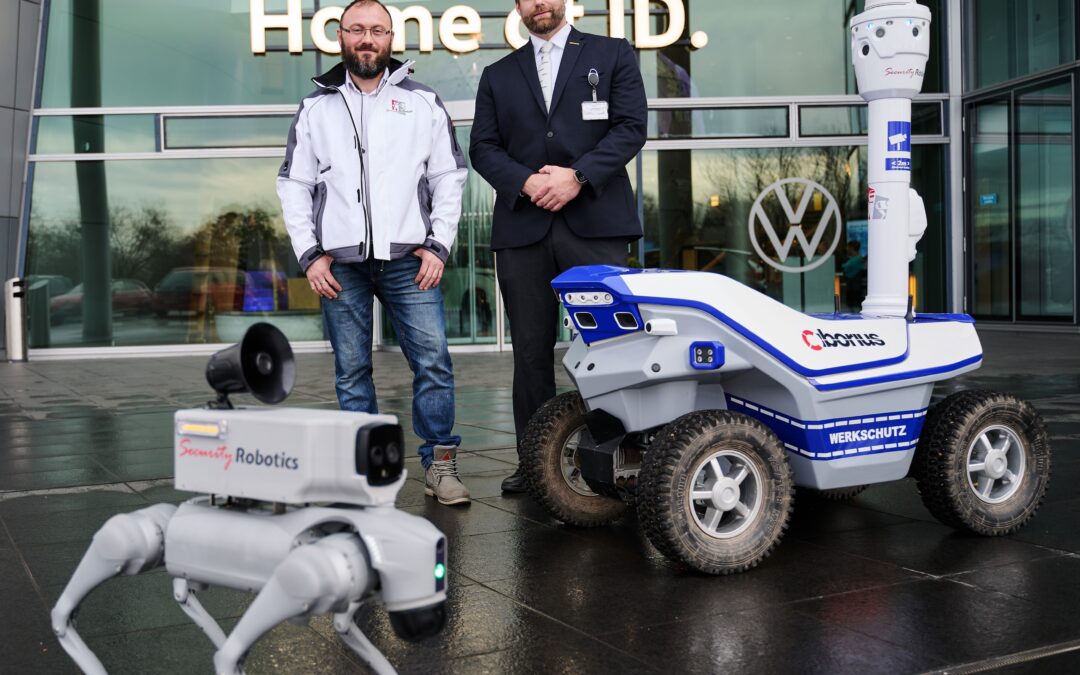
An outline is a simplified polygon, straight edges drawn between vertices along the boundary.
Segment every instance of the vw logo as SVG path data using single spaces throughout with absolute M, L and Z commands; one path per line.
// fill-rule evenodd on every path
M 757 197 L 751 209 L 749 221 L 749 231 L 751 242 L 755 250 L 764 262 L 781 271 L 797 273 L 806 272 L 817 268 L 832 256 L 840 240 L 842 227 L 840 212 L 835 199 L 820 183 L 804 178 L 784 178 L 766 187 Z M 817 227 L 809 240 L 802 228 L 803 218 L 815 193 L 821 193 L 824 203 L 824 209 Z M 787 220 L 783 241 L 763 207 L 763 202 L 772 195 L 778 201 Z M 793 209 L 785 191 L 787 184 L 798 184 L 804 187 L 797 208 Z M 800 266 L 784 265 L 797 239 L 806 262 Z M 828 250 L 820 254 L 817 250 L 826 232 L 831 227 L 835 230 Z M 763 230 L 774 254 L 767 255 L 758 239 L 758 230 Z

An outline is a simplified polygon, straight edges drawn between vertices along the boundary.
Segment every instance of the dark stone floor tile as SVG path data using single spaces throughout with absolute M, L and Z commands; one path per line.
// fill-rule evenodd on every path
M 1048 613 L 1057 617 L 1059 621 L 1077 626 L 1077 635 L 1080 636 L 1080 613 L 1076 612 L 1080 604 L 1080 557 L 1065 554 L 1054 557 L 1019 563 L 988 569 L 982 569 L 952 577 L 957 582 L 1024 599 L 1036 604 Z
M 83 489 L 66 493 L 14 495 L 0 501 L 0 518 L 15 518 L 24 514 L 39 515 L 97 508 L 116 508 L 118 512 L 140 508 L 145 505 L 145 499 L 125 485 L 119 484 L 102 489 L 95 488 Z
M 794 508 L 787 536 L 811 539 L 834 532 L 875 528 L 913 521 L 909 518 L 862 506 L 862 500 L 867 493 L 874 491 L 880 486 L 873 486 L 850 502 L 830 501 L 821 497 L 810 490 L 797 490 Z
M 518 530 L 534 529 L 542 526 L 535 522 L 492 507 L 482 502 L 474 501 L 466 507 L 440 505 L 436 500 L 428 498 L 420 505 L 404 508 L 406 512 L 424 517 L 438 527 L 446 536 L 451 545 L 451 556 L 454 543 L 463 537 L 475 535 Z
M 942 665 L 932 657 L 919 651 L 869 637 L 856 631 L 822 621 L 793 611 L 789 605 L 733 612 L 717 612 L 709 617 L 653 626 L 630 626 L 618 632 L 601 635 L 602 640 L 668 673 L 796 673 L 851 674 L 916 672 Z
M 31 580 L 19 552 L 11 548 L 0 548 L 0 598 L 5 597 L 6 593 L 21 590 L 32 589 Z
M 718 613 L 789 603 L 794 601 L 905 582 L 919 577 L 895 566 L 873 562 L 821 547 L 799 542 L 783 542 L 756 568 L 749 573 L 716 577 L 702 574 L 677 564 L 655 559 L 615 570 L 602 566 L 582 568 L 550 575 L 542 569 L 486 585 L 554 618 L 593 634 L 616 631 L 627 625 L 627 617 L 633 617 L 634 626 L 647 626 L 685 620 L 696 617 L 707 618 Z M 644 607 L 653 609 L 642 613 Z
M 1051 501 L 1044 503 L 1037 513 L 1022 529 L 1010 536 L 1011 539 L 1045 547 L 1050 549 L 1067 551 L 1080 554 L 1080 498 L 1071 500 Z
M 597 639 L 580 635 L 567 630 L 562 631 L 552 630 L 547 635 L 514 643 L 511 647 L 498 651 L 450 660 L 414 663 L 410 660 L 402 664 L 401 672 L 427 673 L 432 672 L 467 675 L 478 673 L 539 673 L 555 675 L 577 675 L 585 672 L 591 675 L 617 675 L 671 672 L 670 670 L 652 667 L 628 653 L 610 646 Z
M 136 631 L 187 624 L 191 622 L 172 598 L 172 578 L 162 569 L 155 572 L 132 576 L 115 577 L 103 583 L 87 596 L 81 604 L 78 619 L 79 632 L 85 637 L 129 633 Z M 250 594 L 221 588 L 212 588 L 198 595 L 199 600 L 215 619 L 239 617 L 254 597 Z M 49 606 L 55 605 L 67 583 L 42 589 Z
M 874 485 L 856 498 L 856 502 L 858 506 L 905 518 L 935 523 L 939 522 L 925 507 L 918 493 L 914 479 L 909 478 L 901 480 L 878 484 Z
M 566 575 L 587 570 L 606 570 L 613 573 L 626 568 L 655 567 L 667 564 L 640 552 L 636 553 L 604 543 L 576 536 L 564 528 L 536 528 L 470 536 L 448 543 L 456 551 L 454 569 L 472 579 L 483 582 L 515 578 L 525 575 Z
M 480 454 L 506 463 L 516 467 L 520 463 L 516 446 L 513 447 L 476 451 Z
M 91 531 L 85 540 L 41 545 L 22 546 L 19 550 L 23 556 L 34 580 L 40 587 L 63 586 L 67 584 L 89 547 Z
M 18 459 L 7 459 L 0 456 L 0 477 L 22 474 L 29 474 L 62 470 L 67 469 L 100 469 L 102 466 L 95 455 L 79 455 L 40 457 L 34 455 L 32 450 L 27 450 L 27 457 Z M 3 482 L 3 478 L 0 478 L 0 486 Z
M 1076 625 L 1065 623 L 1039 605 L 1019 598 L 946 580 L 926 580 L 807 601 L 793 605 L 799 611 L 831 624 L 840 625 L 951 665 L 962 664 L 1021 651 L 1074 638 L 1077 632 Z
M 380 607 L 366 607 L 360 610 L 356 623 L 366 635 L 401 672 L 423 672 L 412 664 L 430 663 L 505 650 L 515 650 L 518 645 L 565 634 L 566 627 L 498 593 L 478 585 L 448 588 L 447 611 L 447 624 L 441 634 L 419 643 L 411 643 L 398 638 L 390 626 L 387 611 Z
M 1020 561 L 1033 560 L 1051 555 L 1046 549 L 1007 537 L 983 537 L 932 523 L 916 522 L 877 528 L 834 533 L 813 537 L 813 543 L 843 551 L 857 556 L 888 563 L 931 575 L 955 574 L 983 567 L 996 567 Z
M 3 644 L 0 648 L 0 672 L 9 673 L 13 675 L 47 673 L 51 675 L 81 672 L 59 644 L 52 632 L 48 612 L 37 595 L 28 589 L 2 592 L 3 608 L 0 612 L 0 632 L 3 636 Z
M 137 510 L 135 509 L 118 509 L 114 507 L 107 507 L 59 513 L 22 514 L 17 517 L 4 520 L 15 543 L 18 547 L 67 542 L 89 542 L 93 535 L 109 518 L 118 513 Z
M 425 488 L 422 474 L 417 478 L 410 472 L 409 476 L 406 480 L 403 486 L 399 491 L 396 498 L 395 504 L 397 508 L 403 508 L 422 506 L 427 499 L 435 499 L 426 497 L 424 492 Z
M 114 473 L 100 466 L 93 466 L 85 468 L 62 469 L 32 473 L 23 473 L 7 475 L 0 473 L 0 490 L 28 491 L 112 483 L 120 482 L 120 478 Z
M 474 498 L 474 501 L 479 501 L 493 507 L 542 524 L 553 526 L 561 526 L 562 524 L 551 516 L 527 494 L 500 494 L 496 496 L 485 498 Z
M 170 456 L 159 460 L 143 463 L 134 463 L 111 469 L 122 481 L 137 481 L 156 480 L 172 478 L 175 473 L 174 459 Z

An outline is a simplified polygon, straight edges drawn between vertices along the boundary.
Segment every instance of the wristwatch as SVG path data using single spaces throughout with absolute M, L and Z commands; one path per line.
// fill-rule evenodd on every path
M 579 170 L 574 170 L 574 176 L 576 180 L 579 184 L 584 184 L 589 182 L 587 177 Z

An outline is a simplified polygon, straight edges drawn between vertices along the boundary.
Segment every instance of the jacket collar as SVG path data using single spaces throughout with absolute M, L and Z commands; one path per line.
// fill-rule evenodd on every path
M 343 63 L 340 62 L 327 72 L 311 79 L 319 88 L 342 88 L 346 82 L 347 72 Z M 416 61 L 410 60 L 404 62 L 391 58 L 388 68 L 387 85 L 397 85 L 410 76 L 413 71 L 412 67 Z

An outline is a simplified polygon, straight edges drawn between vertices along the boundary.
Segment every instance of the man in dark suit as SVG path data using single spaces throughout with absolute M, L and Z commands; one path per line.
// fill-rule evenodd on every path
M 470 150 L 473 166 L 496 190 L 491 247 L 496 253 L 496 268 L 512 330 L 515 368 L 513 390 L 515 424 L 519 446 L 531 415 L 555 393 L 554 348 L 557 331 L 557 301 L 549 282 L 562 271 L 582 264 L 626 264 L 628 243 L 641 237 L 642 230 L 626 166 L 646 143 L 647 103 L 637 58 L 626 40 L 581 33 L 566 22 L 564 0 L 516 0 L 517 8 L 531 36 L 529 43 L 485 69 L 478 88 Z M 502 482 L 503 492 L 521 492 L 526 488 L 519 471 Z

